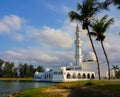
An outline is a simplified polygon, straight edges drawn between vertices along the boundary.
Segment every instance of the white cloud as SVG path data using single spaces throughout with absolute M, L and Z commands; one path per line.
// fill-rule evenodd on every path
M 29 36 L 30 38 L 35 40 L 39 42 L 43 42 L 44 44 L 53 46 L 54 47 L 67 48 L 71 48 L 72 47 L 73 39 L 68 32 L 64 31 L 60 29 L 56 29 L 45 26 L 44 26 L 42 30 L 34 28 L 27 31 L 28 38 Z
M 12 29 L 15 30 L 20 30 L 22 25 L 23 20 L 19 17 L 15 15 L 11 15 L 7 16 L 4 16 L 3 22 L 11 28 L 12 31 Z
M 21 34 L 17 32 L 21 31 L 22 27 L 25 22 L 25 19 L 18 17 L 20 16 L 12 15 L 6 15 L 8 16 L 4 16 L 3 19 L 0 20 L 0 34 L 8 35 L 10 38 L 12 35 L 12 38 L 18 41 L 22 41 L 24 39 L 22 34 Z
M 65 20 L 63 23 L 63 27 L 57 29 L 46 26 L 45 26 L 41 28 L 36 28 L 28 25 L 29 27 L 25 28 L 25 38 L 29 40 L 28 42 L 36 43 L 34 45 L 32 44 L 31 43 L 30 48 L 24 49 L 26 48 L 20 48 L 9 50 L 0 54 L 2 57 L 4 54 L 5 58 L 6 59 L 14 59 L 18 61 L 22 61 L 33 62 L 37 64 L 39 63 L 50 64 L 67 64 L 71 62 L 74 64 L 75 62 L 75 57 L 74 59 L 75 51 L 75 47 L 74 43 L 75 37 L 75 32 L 76 22 L 70 23 L 70 21 L 69 20 Z M 105 47 L 107 52 L 108 52 L 108 56 L 112 65 L 113 62 L 119 62 L 120 55 L 120 49 L 119 44 L 120 38 L 117 33 L 113 32 L 115 33 L 107 33 L 106 38 L 104 42 Z M 83 54 L 83 58 L 86 58 L 86 56 L 91 49 L 92 51 L 92 48 L 89 39 L 87 35 L 87 32 L 82 30 L 82 27 L 81 30 L 82 35 L 81 37 L 83 42 L 82 49 Z M 7 23 L 5 23 L 0 21 L 0 27 L 1 27 L 4 29 L 0 30 L 0 32 L 8 33 L 12 33 L 9 31 L 13 30 L 14 27 L 12 26 L 16 23 L 10 24 L 10 20 L 8 18 L 9 22 Z M 105 59 L 103 53 L 100 51 L 103 49 L 100 49 L 101 47 L 100 43 L 96 42 L 94 42 L 95 44 L 96 49 L 101 61 L 105 62 Z M 24 39 L 22 35 L 19 33 L 15 32 L 13 33 L 8 35 L 12 35 L 12 38 L 17 38 L 15 39 L 21 41 Z M 20 22 L 21 26 L 19 26 L 16 22 L 17 25 L 14 30 L 18 30 L 22 29 L 22 22 L 21 24 Z M 18 19 L 14 20 L 17 21 L 17 20 Z M 115 24 L 114 26 L 116 27 Z M 36 45 L 37 42 L 37 47 Z M 94 40 L 94 38 L 92 39 Z

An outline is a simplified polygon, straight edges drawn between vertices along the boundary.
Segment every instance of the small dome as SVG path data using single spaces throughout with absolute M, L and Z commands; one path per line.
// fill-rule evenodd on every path
M 50 71 L 50 69 L 48 68 L 46 68 L 45 71 Z
M 89 52 L 89 53 L 86 58 L 86 61 L 96 61 L 96 58 L 94 53 L 93 52 Z
M 35 75 L 38 75 L 39 74 L 37 70 L 35 73 Z

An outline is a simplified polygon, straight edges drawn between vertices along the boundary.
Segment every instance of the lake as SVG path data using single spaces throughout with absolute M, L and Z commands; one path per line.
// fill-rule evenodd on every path
M 28 81 L 21 81 L 18 80 L 14 81 L 0 81 L 0 97 L 5 97 L 7 95 L 18 92 L 24 90 L 33 88 L 42 87 L 50 85 L 54 85 L 55 83 L 46 82 L 42 82 Z

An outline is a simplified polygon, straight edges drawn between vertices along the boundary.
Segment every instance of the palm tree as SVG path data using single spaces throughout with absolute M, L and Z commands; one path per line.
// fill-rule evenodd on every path
M 103 2 L 103 6 L 107 9 L 109 8 L 107 7 L 111 4 L 112 4 L 116 5 L 119 10 L 120 8 L 120 0 L 105 0 L 107 1 Z
M 94 31 L 89 34 L 92 35 L 93 35 L 97 37 L 96 40 L 101 42 L 101 44 L 104 54 L 105 55 L 108 67 L 108 79 L 110 79 L 110 66 L 107 54 L 104 47 L 103 42 L 105 38 L 105 35 L 103 34 L 105 34 L 107 29 L 108 29 L 110 25 L 114 23 L 114 19 L 112 18 L 108 20 L 107 21 L 108 15 L 104 15 L 100 20 L 96 19 L 94 19 L 94 21 L 91 25 L 91 26 L 93 30 Z
M 83 3 L 82 4 L 78 3 L 77 4 L 77 11 L 79 11 L 79 13 L 75 12 L 76 11 L 71 11 L 69 12 L 69 16 L 71 20 L 71 21 L 76 20 L 80 22 L 82 22 L 82 29 L 86 29 L 88 33 L 89 38 L 94 52 L 95 54 L 98 66 L 98 71 L 99 81 L 101 79 L 100 76 L 100 70 L 98 57 L 94 46 L 93 43 L 92 39 L 89 33 L 90 33 L 89 29 L 90 23 L 90 18 L 92 17 L 98 12 L 102 9 L 100 2 L 99 4 L 97 0 L 83 0 Z
M 112 65 L 111 71 L 112 70 L 114 70 L 115 76 L 116 78 L 116 72 L 119 68 L 119 66 L 117 65 Z

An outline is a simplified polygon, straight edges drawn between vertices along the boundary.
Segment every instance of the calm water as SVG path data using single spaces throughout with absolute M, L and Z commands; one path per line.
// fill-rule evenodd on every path
M 45 82 L 41 82 L 27 81 L 0 81 L 0 97 L 5 97 L 3 96 L 7 95 L 18 92 L 24 90 L 34 88 L 46 86 L 55 84 L 53 83 Z

